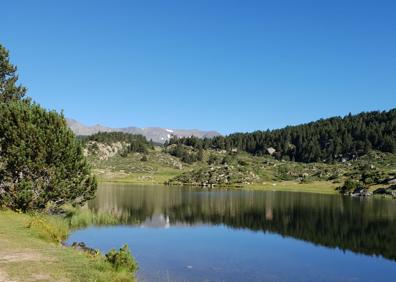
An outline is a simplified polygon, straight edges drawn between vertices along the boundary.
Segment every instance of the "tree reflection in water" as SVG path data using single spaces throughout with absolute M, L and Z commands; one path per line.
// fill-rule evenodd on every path
M 396 261 L 396 204 L 393 200 L 381 199 L 356 199 L 348 197 L 301 193 L 254 191 L 217 189 L 209 191 L 196 188 L 167 187 L 163 186 L 109 185 L 101 185 L 98 190 L 96 198 L 88 204 L 93 211 L 109 212 L 118 217 L 122 222 L 155 227 L 168 227 L 172 225 L 196 225 L 201 224 L 224 225 L 234 228 L 242 228 L 262 232 L 271 232 L 333 248 L 338 248 L 364 254 L 382 256 Z

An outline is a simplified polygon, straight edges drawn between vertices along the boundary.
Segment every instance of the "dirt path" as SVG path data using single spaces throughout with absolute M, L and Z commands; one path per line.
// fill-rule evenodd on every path
M 56 262 L 56 259 L 50 256 L 50 251 L 36 244 L 38 242 L 31 242 L 32 240 L 26 237 L 24 233 L 28 234 L 25 226 L 25 230 L 22 222 L 14 221 L 8 224 L 9 218 L 3 215 L 0 221 L 0 282 L 25 281 L 54 281 L 52 276 L 48 273 L 48 269 L 44 266 Z M 29 241 L 32 247 L 25 246 Z M 43 254 L 47 251 L 48 255 Z M 12 227 L 15 230 L 12 232 Z
M 0 210 L 0 282 L 16 282 L 55 281 L 59 282 L 78 281 L 82 281 L 86 282 L 93 281 L 135 281 L 133 275 L 127 272 L 118 272 L 101 256 L 90 256 L 85 253 L 48 241 L 48 234 L 43 235 L 43 231 L 32 228 L 28 228 L 33 217 L 29 215 Z

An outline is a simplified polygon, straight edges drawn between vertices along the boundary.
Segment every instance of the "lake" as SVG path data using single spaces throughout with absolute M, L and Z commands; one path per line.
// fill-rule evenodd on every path
M 87 204 L 93 211 L 108 212 L 117 216 L 124 225 L 91 227 L 71 233 L 67 243 L 85 242 L 88 246 L 106 252 L 113 248 L 118 249 L 127 242 L 139 264 L 138 277 L 140 281 L 396 281 L 396 201 L 376 198 L 362 199 L 330 195 L 304 193 L 225 189 L 208 190 L 199 188 L 123 185 L 100 185 L 95 199 Z

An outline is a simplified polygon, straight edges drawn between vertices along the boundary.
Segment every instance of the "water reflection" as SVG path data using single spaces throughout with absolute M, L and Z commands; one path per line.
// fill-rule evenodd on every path
M 276 233 L 321 245 L 371 255 L 377 255 L 396 260 L 396 206 L 394 201 L 381 199 L 357 199 L 335 196 L 301 193 L 272 192 L 234 190 L 216 190 L 210 191 L 193 188 L 186 188 L 155 186 L 101 185 L 98 191 L 96 199 L 89 203 L 89 207 L 96 211 L 109 212 L 115 215 L 128 224 L 137 224 L 146 226 L 167 228 L 172 225 L 197 225 L 201 224 L 224 225 L 234 228 L 243 228 L 255 231 Z

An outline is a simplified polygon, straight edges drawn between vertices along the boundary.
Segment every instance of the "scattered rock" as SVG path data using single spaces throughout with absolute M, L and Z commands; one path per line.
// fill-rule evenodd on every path
M 373 195 L 373 193 L 369 191 L 367 190 L 369 189 L 358 189 L 360 190 L 355 190 L 354 192 L 350 194 L 353 197 L 368 197 Z
M 199 169 L 184 173 L 170 180 L 168 184 L 172 185 L 177 184 L 187 184 L 206 187 L 210 187 L 226 185 L 241 184 L 249 184 L 254 182 L 258 182 L 259 178 L 253 171 L 248 170 L 235 166 L 221 165 L 219 166 L 211 166 L 207 168 Z
M 73 248 L 77 250 L 79 250 L 88 253 L 92 255 L 96 255 L 99 254 L 99 251 L 92 248 L 86 246 L 84 242 L 72 242 L 74 243 L 70 246 Z
M 107 160 L 112 157 L 113 157 L 119 153 L 127 147 L 127 143 L 123 142 L 116 142 L 111 144 L 107 144 L 94 141 L 89 141 L 86 146 L 84 150 L 84 154 L 87 156 L 92 155 L 96 157 L 100 160 Z
M 394 178 L 389 180 L 388 183 L 389 184 L 393 184 L 391 185 L 396 184 L 396 177 Z
M 383 195 L 389 195 L 393 197 L 394 198 L 396 198 L 396 185 L 392 185 L 388 187 L 383 187 L 379 188 L 374 191 L 374 194 Z

